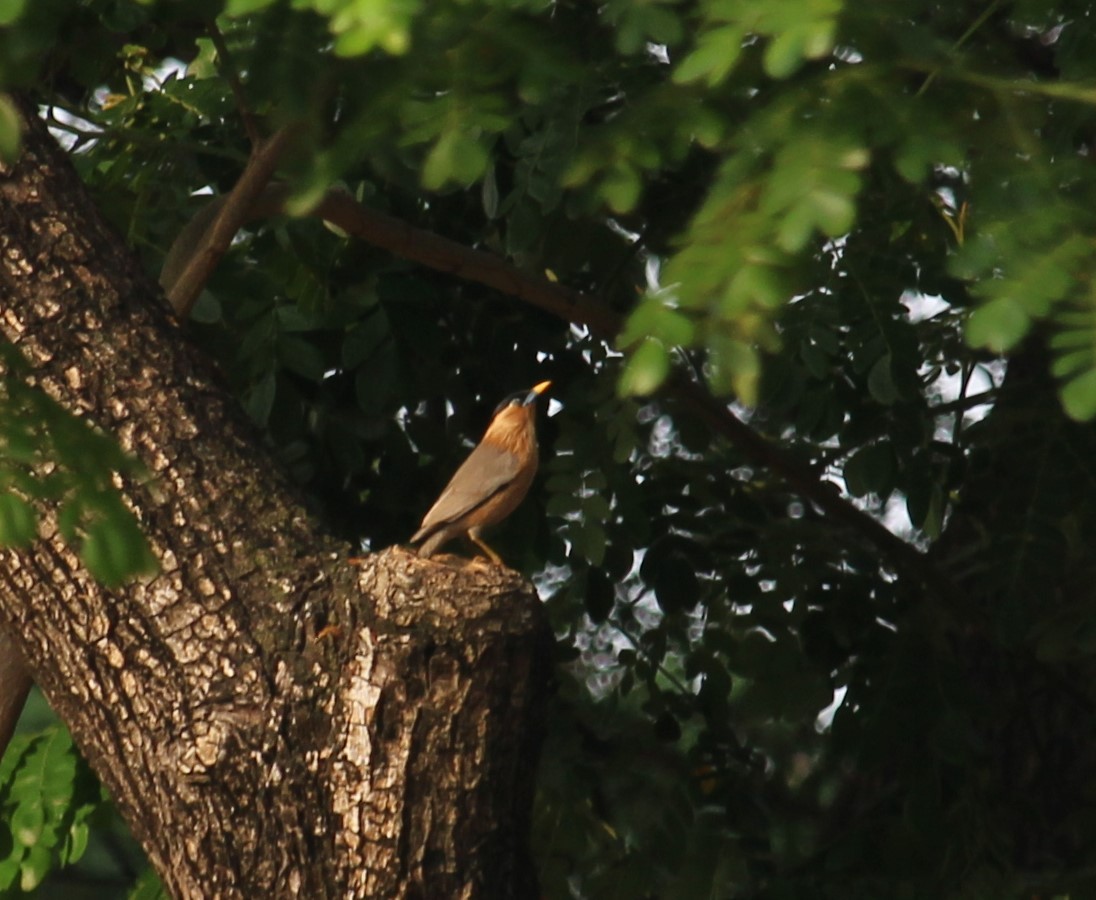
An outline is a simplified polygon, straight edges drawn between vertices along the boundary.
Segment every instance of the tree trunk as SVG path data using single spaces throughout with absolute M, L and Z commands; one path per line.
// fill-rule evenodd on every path
M 525 844 L 550 644 L 541 610 L 529 584 L 507 569 L 448 566 L 394 548 L 349 566 L 346 549 L 318 527 L 222 388 L 211 366 L 179 332 L 157 288 L 95 211 L 77 177 L 29 105 L 24 104 L 24 152 L 15 166 L 0 169 L 0 331 L 32 361 L 35 382 L 69 409 L 116 436 L 153 474 L 149 482 L 121 484 L 162 566 L 158 575 L 113 591 L 94 581 L 59 536 L 53 514 L 43 509 L 39 540 L 27 550 L 0 553 L 0 623 L 18 645 L 32 673 L 105 783 L 175 897 L 535 897 Z
M 10 740 L 32 683 L 29 674 L 13 639 L 0 630 L 0 755 L 1 757 Z

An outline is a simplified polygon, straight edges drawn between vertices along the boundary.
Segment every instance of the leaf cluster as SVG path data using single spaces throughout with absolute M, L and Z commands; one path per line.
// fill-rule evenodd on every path
M 63 726 L 56 725 L 37 734 L 22 734 L 15 737 L 0 762 L 0 855 L 0 896 L 16 896 L 13 889 L 29 893 L 37 888 L 51 869 L 76 863 L 87 849 L 92 818 L 105 800 L 97 780 L 75 749 L 70 736 Z
M 90 572 L 106 585 L 115 585 L 136 574 L 151 571 L 156 564 L 138 523 L 113 482 L 114 477 L 142 478 L 140 464 L 123 452 L 113 438 L 96 431 L 72 415 L 27 380 L 30 372 L 17 349 L 9 345 L 0 350 L 5 368 L 0 385 L 0 517 L 0 546 L 26 546 L 39 535 L 39 508 L 49 509 L 49 519 L 66 541 L 74 546 Z

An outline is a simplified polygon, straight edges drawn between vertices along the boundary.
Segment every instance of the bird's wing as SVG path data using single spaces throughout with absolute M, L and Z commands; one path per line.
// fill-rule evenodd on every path
M 516 478 L 520 468 L 518 457 L 510 452 L 481 442 L 473 451 L 456 472 L 438 499 L 426 514 L 418 533 L 414 539 L 437 526 L 455 521 L 479 506 Z

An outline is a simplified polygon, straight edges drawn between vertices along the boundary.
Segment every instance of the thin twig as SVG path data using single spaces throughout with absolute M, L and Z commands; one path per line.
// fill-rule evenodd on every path
M 606 297 L 612 286 L 628 265 L 643 249 L 648 229 L 645 225 L 621 255 L 619 259 L 605 276 L 597 292 L 598 297 Z
M 934 415 L 941 415 L 957 411 L 965 411 L 978 406 L 993 403 L 1000 394 L 1000 388 L 993 388 L 976 394 L 965 396 L 961 396 L 954 400 L 931 406 L 927 410 Z
M 1002 0 L 992 0 L 988 7 L 982 12 L 965 32 L 959 37 L 951 48 L 953 52 L 959 50 L 993 14 L 1001 5 Z M 939 70 L 929 73 L 914 96 L 918 98 L 924 94 L 935 80 L 939 73 Z
M 256 120 L 250 108 L 236 67 L 223 35 L 215 20 L 209 20 L 208 31 L 220 63 L 221 73 L 228 83 L 233 95 L 246 134 L 253 148 L 257 147 L 262 139 Z
M 959 394 L 959 399 L 967 399 L 967 392 L 974 370 L 974 365 L 969 363 L 964 363 Z M 953 442 L 956 446 L 960 445 L 960 440 L 962 433 L 965 411 L 964 407 L 956 410 L 952 438 Z
M 624 637 L 631 644 L 633 649 L 644 657 L 670 684 L 681 696 L 695 701 L 697 695 L 692 691 L 673 673 L 661 662 L 655 659 L 652 653 L 642 646 L 641 641 L 631 634 L 624 626 L 622 622 L 617 621 L 612 624 L 616 631 Z

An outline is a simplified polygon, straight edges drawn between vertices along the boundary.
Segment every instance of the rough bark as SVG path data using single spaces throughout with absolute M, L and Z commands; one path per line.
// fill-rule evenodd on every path
M 32 683 L 26 666 L 13 640 L 0 630 L 0 757 L 9 742 Z
M 39 385 L 69 409 L 116 436 L 154 475 L 149 482 L 121 484 L 161 563 L 160 574 L 120 590 L 106 590 L 88 575 L 45 511 L 35 546 L 0 554 L 0 622 L 18 645 L 35 677 L 106 784 L 171 891 L 176 897 L 532 897 L 534 879 L 523 854 L 548 654 L 542 613 L 529 584 L 507 570 L 479 566 L 453 567 L 392 549 L 350 567 L 343 547 L 323 532 L 257 442 L 234 402 L 225 395 L 210 364 L 183 338 L 157 288 L 97 214 L 64 156 L 27 107 L 24 152 L 15 166 L 0 169 L 0 333 L 25 351 Z

